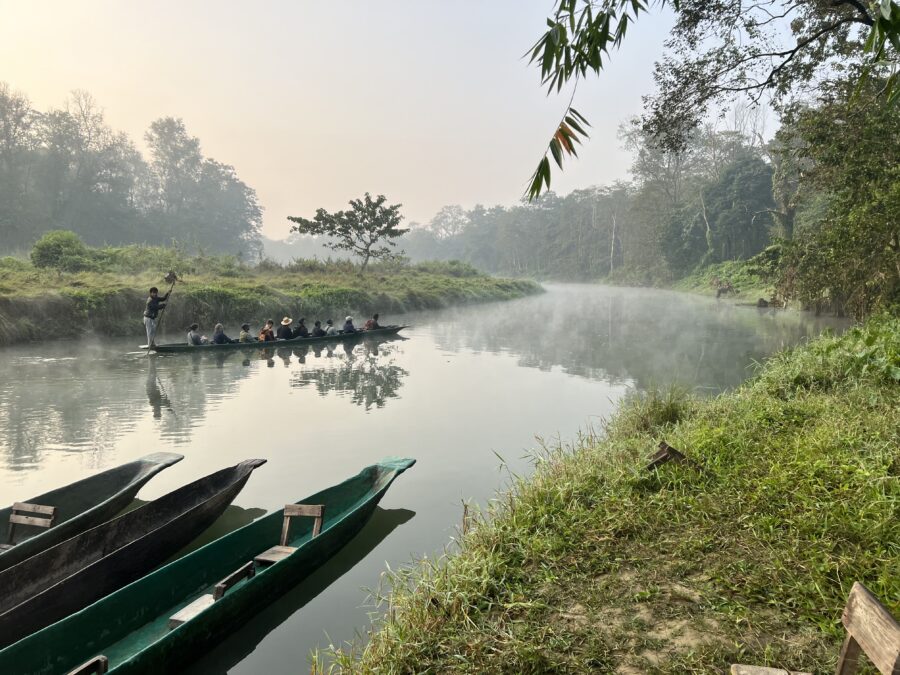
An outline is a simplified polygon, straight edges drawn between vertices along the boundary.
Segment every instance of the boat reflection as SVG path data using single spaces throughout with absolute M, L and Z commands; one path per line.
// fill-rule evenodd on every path
M 256 649 L 266 636 L 314 599 L 364 559 L 397 528 L 410 520 L 416 515 L 413 511 L 405 509 L 384 509 L 377 506 L 370 520 L 357 536 L 302 582 L 290 590 L 276 602 L 264 609 L 249 622 L 199 661 L 183 672 L 192 674 L 227 673 Z

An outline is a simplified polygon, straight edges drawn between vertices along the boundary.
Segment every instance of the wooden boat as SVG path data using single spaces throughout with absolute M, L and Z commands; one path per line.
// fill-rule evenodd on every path
M 362 470 L 358 475 L 303 500 L 303 505 L 287 505 L 286 511 L 324 508 L 324 518 L 313 521 L 306 519 L 293 523 L 285 540 L 280 538 L 287 525 L 284 511 L 278 511 L 235 531 L 117 591 L 89 607 L 0 651 L 0 672 L 55 674 L 68 672 L 91 662 L 101 669 L 104 662 L 112 673 L 153 673 L 178 672 L 199 655 L 325 563 L 360 531 L 395 478 L 415 463 L 412 459 L 390 458 Z M 276 563 L 262 564 L 256 561 L 277 549 L 284 549 Z M 317 536 L 311 536 L 317 524 L 321 530 Z M 282 540 L 291 546 L 272 546 Z
M 9 523 L 8 533 L 0 545 L 0 571 L 16 565 L 27 558 L 112 518 L 130 504 L 139 490 L 156 474 L 183 459 L 183 455 L 163 452 L 148 455 L 22 502 L 16 502 L 12 507 L 0 509 L 0 528 Z
M 372 330 L 359 330 L 353 333 L 339 333 L 333 336 L 298 338 L 265 342 L 255 340 L 243 343 L 238 342 L 221 344 L 192 345 L 185 343 L 169 343 L 157 345 L 152 349 L 147 345 L 141 345 L 141 349 L 153 351 L 160 353 L 185 352 L 212 352 L 225 350 L 267 347 L 290 347 L 302 345 L 341 342 L 364 339 L 379 336 L 390 336 L 395 335 L 408 326 L 400 325 L 394 325 Z
M 244 486 L 253 470 L 266 462 L 261 459 L 251 459 L 204 477 L 112 520 L 88 530 L 42 552 L 0 573 L 0 647 L 8 645 L 84 607 L 144 575 L 198 536 L 219 517 Z

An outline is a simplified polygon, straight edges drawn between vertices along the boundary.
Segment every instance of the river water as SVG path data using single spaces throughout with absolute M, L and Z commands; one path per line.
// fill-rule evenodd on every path
M 792 312 L 760 310 L 672 292 L 559 284 L 543 295 L 522 300 L 381 319 L 411 324 L 402 339 L 321 350 L 234 351 L 223 354 L 183 354 L 149 357 L 134 350 L 137 340 L 87 340 L 5 348 L 0 359 L 0 503 L 12 503 L 154 451 L 175 451 L 186 459 L 158 475 L 141 491 L 141 499 L 152 499 L 211 472 L 250 457 L 267 458 L 207 539 L 343 479 L 386 455 L 412 456 L 419 462 L 393 485 L 367 528 L 321 570 L 282 597 L 195 665 L 193 672 L 283 673 L 307 671 L 310 651 L 349 640 L 366 628 L 372 607 L 365 589 L 377 588 L 382 572 L 422 555 L 440 555 L 461 521 L 463 499 L 483 504 L 508 480 L 508 471 L 527 472 L 527 452 L 543 442 L 570 441 L 589 426 L 598 429 L 629 391 L 678 383 L 706 396 L 735 386 L 752 373 L 753 364 L 769 354 L 845 323 Z

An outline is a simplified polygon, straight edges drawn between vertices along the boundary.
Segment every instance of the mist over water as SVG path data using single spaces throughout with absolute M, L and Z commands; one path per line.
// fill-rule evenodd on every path
M 528 471 L 527 451 L 537 445 L 536 438 L 571 440 L 589 424 L 597 428 L 629 391 L 676 383 L 706 395 L 739 385 L 764 356 L 830 329 L 843 330 L 844 322 L 795 313 L 749 308 L 671 292 L 555 284 L 542 296 L 509 302 L 381 319 L 412 324 L 402 339 L 318 349 L 284 348 L 149 357 L 134 350 L 140 339 L 36 344 L 5 349 L 0 365 L 0 501 L 20 500 L 153 451 L 184 453 L 185 460 L 158 475 L 141 491 L 141 499 L 153 499 L 196 478 L 249 457 L 266 457 L 270 462 L 254 473 L 222 529 L 244 523 L 260 509 L 275 509 L 343 479 L 385 455 L 408 455 L 420 461 L 390 489 L 372 523 L 329 565 L 282 598 L 202 660 L 194 672 L 303 672 L 309 650 L 350 639 L 367 625 L 366 588 L 376 586 L 387 562 L 393 568 L 420 554 L 439 554 L 461 519 L 461 499 L 485 503 L 505 481 L 495 451 L 517 472 Z

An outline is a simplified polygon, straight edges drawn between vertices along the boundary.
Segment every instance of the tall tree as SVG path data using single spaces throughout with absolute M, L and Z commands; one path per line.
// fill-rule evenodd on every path
M 547 23 L 548 28 L 531 50 L 531 62 L 537 65 L 549 94 L 601 70 L 610 52 L 622 44 L 630 25 L 654 5 L 672 7 L 676 20 L 666 44 L 666 53 L 656 69 L 657 92 L 647 100 L 646 129 L 669 148 L 680 148 L 710 109 L 743 94 L 758 102 L 763 95 L 771 95 L 777 104 L 791 94 L 818 86 L 822 80 L 851 69 L 890 72 L 900 54 L 900 4 L 895 0 L 868 2 L 861 0 L 760 0 L 750 4 L 737 0 L 557 0 Z M 586 135 L 586 120 L 572 108 L 574 93 L 531 180 L 528 194 L 532 199 L 550 186 L 550 155 L 561 168 L 564 154 L 575 154 L 575 147 Z M 896 70 L 882 89 L 890 98 L 900 95 Z
M 334 250 L 347 250 L 362 259 L 362 271 L 365 271 L 371 259 L 383 259 L 391 256 L 397 243 L 395 239 L 409 231 L 399 227 L 402 217 L 399 212 L 401 204 L 385 205 L 386 197 L 382 194 L 373 199 L 367 191 L 362 199 L 349 200 L 350 210 L 331 213 L 322 208 L 318 209 L 315 216 L 312 220 L 301 217 L 287 217 L 294 224 L 290 231 L 316 236 L 324 235 L 332 239 L 327 245 Z

